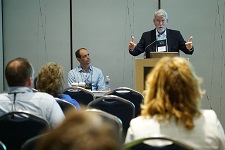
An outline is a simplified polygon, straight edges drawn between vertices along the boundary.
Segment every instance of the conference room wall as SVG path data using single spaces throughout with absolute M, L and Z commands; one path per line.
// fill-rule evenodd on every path
M 210 1 L 200 0 L 196 1 L 190 0 L 191 1 L 181 0 L 175 0 L 172 2 L 165 0 L 161 0 L 162 4 L 161 7 L 166 9 L 169 15 L 169 27 L 177 29 L 182 31 L 183 36 L 186 40 L 191 36 L 193 36 L 193 42 L 195 49 L 194 55 L 190 56 L 183 54 L 181 56 L 190 58 L 190 62 L 192 63 L 197 74 L 203 78 L 202 88 L 207 92 L 204 95 L 202 102 L 202 108 L 212 109 L 217 112 L 218 117 L 222 124 L 225 129 L 225 69 L 224 65 L 225 61 L 224 56 L 225 58 L 225 23 L 224 19 L 225 15 L 225 0 Z
M 65 72 L 65 81 L 67 81 L 67 74 L 71 67 L 75 67 L 79 64 L 74 57 L 74 51 L 81 47 L 86 47 L 90 52 L 92 61 L 92 65 L 101 68 L 105 75 L 110 75 L 112 88 L 123 86 L 134 88 L 134 59 L 137 58 L 130 55 L 127 47 L 132 35 L 135 37 L 135 42 L 138 42 L 142 33 L 143 32 L 154 28 L 152 20 L 154 11 L 158 9 L 158 0 L 151 1 L 147 0 L 86 0 L 72 0 L 72 35 L 73 55 L 70 57 L 70 26 L 69 0 L 65 1 L 57 0 L 39 0 L 34 1 L 26 0 L 3 0 L 4 50 L 4 62 L 5 64 L 11 59 L 18 56 L 27 57 L 34 65 L 36 73 L 43 64 L 50 61 L 54 61 L 64 66 Z M 224 16 L 224 0 L 210 1 L 201 0 L 197 1 L 191 0 L 187 1 L 183 0 L 177 0 L 171 1 L 161 0 L 161 8 L 165 9 L 169 15 L 169 28 L 177 29 L 181 31 L 186 41 L 192 34 L 195 48 L 195 53 L 191 56 L 180 53 L 182 57 L 188 57 L 193 64 L 198 75 L 204 77 L 203 88 L 207 90 L 203 100 L 202 108 L 209 108 L 214 109 L 225 128 L 224 113 L 224 54 L 224 21 L 222 20 Z M 73 57 L 73 66 L 70 66 L 70 58 Z M 143 57 L 143 54 L 137 57 Z
M 89 49 L 92 59 L 92 64 L 102 69 L 105 75 L 110 75 L 112 87 L 127 86 L 133 88 L 134 86 L 134 60 L 136 57 L 129 55 L 127 47 L 132 34 L 135 38 L 135 42 L 138 42 L 143 32 L 154 28 L 152 20 L 153 18 L 153 13 L 157 8 L 157 1 L 140 1 L 136 0 L 122 1 L 113 1 L 95 0 L 97 1 L 88 0 L 84 1 L 80 0 L 73 0 L 73 41 L 74 51 L 80 47 L 85 47 Z M 192 56 L 181 53 L 181 57 L 189 58 L 199 76 L 203 77 L 204 81 L 201 87 L 207 91 L 203 98 L 202 108 L 207 108 L 215 110 L 224 127 L 225 127 L 225 123 L 224 116 L 225 112 L 224 105 L 224 52 L 224 42 L 225 38 L 224 31 L 224 23 L 225 5 L 224 0 L 212 1 L 198 0 L 200 1 L 188 0 L 175 0 L 173 1 L 161 0 L 161 7 L 167 11 L 169 16 L 169 22 L 168 27 L 174 29 L 180 30 L 185 40 L 188 40 L 189 36 L 193 36 L 193 43 L 195 47 L 195 51 Z M 73 66 L 77 66 L 78 64 L 74 58 Z
M 134 87 L 134 61 L 135 57 L 131 56 L 128 51 L 128 44 L 132 36 L 134 36 L 137 43 L 143 31 L 150 30 L 148 29 L 153 28 L 152 19 L 153 13 L 158 7 L 158 0 L 148 1 L 150 0 L 142 0 L 141 2 L 136 0 L 84 0 L 73 0 L 72 6 L 73 10 L 72 14 L 73 18 L 72 24 L 73 30 L 73 55 L 75 51 L 81 47 L 84 47 L 88 49 L 92 60 L 92 65 L 101 68 L 105 76 L 109 74 L 111 82 L 111 88 L 114 88 L 122 86 L 126 86 L 132 88 Z M 79 62 L 76 59 L 74 54 L 73 57 L 73 67 L 79 66 Z M 139 56 L 139 57 L 143 58 L 143 55 Z
M 145 31 L 149 25 L 148 23 L 143 24 L 140 17 L 147 9 L 151 10 L 149 14 L 145 14 L 147 18 L 157 7 L 157 1 L 148 2 L 148 0 L 143 1 L 144 5 L 132 2 L 126 1 L 106 1 L 102 0 L 92 4 L 92 0 L 80 1 L 82 0 L 72 0 L 72 8 L 73 12 L 72 17 L 73 24 L 72 27 L 73 41 L 81 40 L 77 43 L 79 44 L 73 42 L 73 56 L 70 56 L 70 20 L 69 5 L 70 1 L 39 0 L 34 1 L 26 0 L 3 0 L 4 30 L 4 52 L 5 64 L 11 59 L 19 56 L 28 58 L 34 66 L 36 74 L 42 65 L 50 61 L 54 61 L 62 65 L 65 70 L 65 87 L 67 87 L 67 74 L 70 69 L 78 64 L 76 59 L 73 59 L 73 66 L 70 65 L 70 57 L 74 57 L 74 51 L 81 47 L 85 47 L 90 50 L 91 57 L 93 65 L 102 69 L 105 75 L 109 75 L 111 79 L 111 87 L 114 88 L 120 86 L 127 86 L 132 88 L 134 85 L 133 81 L 134 57 L 130 56 L 127 50 L 127 42 L 129 42 L 131 35 L 141 34 L 143 26 Z M 115 24 L 113 28 L 116 34 L 110 33 L 108 37 L 115 37 L 113 45 L 120 45 L 115 47 L 120 49 L 113 49 L 106 58 L 105 53 L 101 54 L 101 51 L 108 48 L 108 43 L 112 41 L 104 39 L 103 43 L 99 40 L 94 43 L 89 42 L 99 38 L 100 34 L 92 35 L 90 39 L 84 38 L 82 36 L 88 33 L 88 29 L 95 31 L 96 27 L 90 28 L 90 25 L 99 21 L 96 16 L 87 22 L 89 25 L 86 29 L 86 25 L 79 21 L 80 18 L 85 18 L 81 15 L 87 13 L 91 15 L 97 13 L 104 14 L 103 11 L 109 11 L 102 8 L 110 7 L 111 3 L 114 3 L 114 10 L 111 9 L 104 17 L 112 19 L 110 23 Z M 97 29 L 101 28 L 110 31 L 111 29 L 107 27 L 107 23 L 100 23 Z M 138 31 L 134 31 L 134 14 L 136 12 L 137 19 Z M 96 7 L 99 9 L 94 12 L 89 12 Z M 115 72 L 111 72 L 112 68 L 109 67 L 117 68 Z M 120 21 L 119 25 L 115 27 L 117 20 Z M 75 24 L 80 22 L 81 24 L 77 28 Z M 77 6 L 81 12 L 76 13 Z M 115 15 L 111 16 L 114 12 L 118 12 L 116 17 Z M 5 81 L 4 89 L 6 90 L 7 86 Z M 91 10 L 83 10 L 86 8 L 88 9 L 93 6 Z M 110 63 L 119 62 L 114 65 Z M 137 8 L 137 12 L 132 11 Z M 134 13 L 130 15 L 129 16 L 128 13 Z M 77 38 L 81 34 L 81 38 Z M 86 5 L 80 5 L 84 3 Z
M 35 71 L 35 77 L 39 70 L 42 65 L 48 62 L 56 62 L 64 67 L 65 76 L 67 81 L 67 74 L 71 67 L 70 56 L 70 0 L 7 0 L 3 0 L 3 22 L 4 30 L 3 28 L 4 36 L 4 61 L 6 65 L 10 60 L 17 57 L 23 57 L 27 58 L 33 64 Z M 8 89 L 5 81 L 4 91 Z

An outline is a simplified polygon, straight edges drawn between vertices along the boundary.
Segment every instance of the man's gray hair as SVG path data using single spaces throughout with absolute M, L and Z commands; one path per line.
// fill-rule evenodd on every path
M 156 17 L 157 16 L 163 16 L 167 19 L 168 19 L 168 15 L 166 11 L 162 9 L 157 10 L 159 11 L 155 11 L 154 16 L 154 20 Z

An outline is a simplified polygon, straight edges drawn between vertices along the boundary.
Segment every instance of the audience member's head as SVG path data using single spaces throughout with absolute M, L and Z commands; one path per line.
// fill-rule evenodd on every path
M 78 48 L 80 49 L 76 50 L 75 54 L 76 58 L 81 58 L 81 56 L 80 51 L 84 50 L 88 51 L 87 50 L 86 48 Z
M 122 144 L 118 135 L 112 125 L 110 124 L 103 123 L 100 117 L 90 112 L 81 111 L 77 111 L 71 110 L 66 114 L 66 118 L 63 123 L 51 131 L 40 141 L 39 145 L 38 150 L 122 150 L 123 148 Z
M 18 86 L 22 86 L 31 87 L 33 83 L 33 80 L 34 72 L 33 68 L 31 64 L 27 59 L 18 57 L 10 61 L 7 65 L 5 69 L 5 75 L 7 82 L 7 83 L 9 87 Z
M 91 62 L 90 63 L 90 58 L 88 50 L 85 48 L 82 48 L 78 49 L 75 53 L 77 59 L 82 67 L 87 66 L 89 66 Z
M 177 123 L 181 123 L 188 129 L 194 128 L 193 118 L 200 115 L 199 106 L 201 97 L 203 92 L 201 91 L 199 83 L 200 83 L 201 79 L 197 77 L 190 63 L 186 59 L 178 57 L 169 58 L 165 57 L 159 61 L 148 76 L 147 75 L 144 103 L 142 113 L 143 116 L 152 116 L 156 115 L 159 120 L 170 121 L 173 116 Z
M 38 91 L 45 92 L 50 94 L 54 96 L 57 96 L 62 93 L 63 87 L 63 80 L 64 82 L 63 73 L 63 68 L 62 66 L 57 64 L 58 63 L 51 62 L 42 66 L 40 70 L 39 71 L 37 78 L 36 87 Z

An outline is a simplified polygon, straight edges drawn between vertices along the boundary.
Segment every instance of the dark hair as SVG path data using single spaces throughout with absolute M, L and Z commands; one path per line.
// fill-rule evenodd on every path
M 81 48 L 79 49 L 75 52 L 76 58 L 81 58 L 80 51 L 80 50 L 85 49 L 83 50 L 88 50 L 85 48 Z
M 8 86 L 24 86 L 28 78 L 32 77 L 33 71 L 33 69 L 31 65 L 28 61 L 27 59 L 18 57 L 10 61 L 7 65 L 5 69 L 5 74 Z

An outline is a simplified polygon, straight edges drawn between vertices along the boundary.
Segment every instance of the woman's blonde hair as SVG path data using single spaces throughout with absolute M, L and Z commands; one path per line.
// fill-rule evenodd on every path
M 45 92 L 52 95 L 57 97 L 58 95 L 62 93 L 63 87 L 64 78 L 63 77 L 63 68 L 62 66 L 57 64 L 58 63 L 51 62 L 42 66 L 40 70 L 39 71 L 37 78 L 37 90 L 41 92 Z
M 177 57 L 170 58 L 168 57 L 164 57 L 159 61 L 153 69 L 148 75 L 146 81 L 146 89 L 144 92 L 145 97 L 144 100 L 144 104 L 142 107 L 142 113 L 141 111 L 142 116 L 156 116 L 159 121 L 164 120 L 168 122 L 173 116 L 177 123 L 182 123 L 188 129 L 194 128 L 194 124 L 193 119 L 196 116 L 200 116 L 199 105 L 199 101 L 203 93 L 199 85 L 202 79 L 197 76 L 194 72 L 192 67 L 188 60 L 183 58 Z

